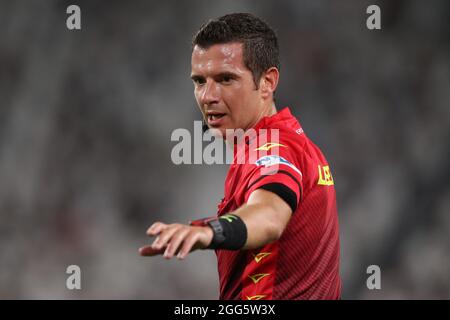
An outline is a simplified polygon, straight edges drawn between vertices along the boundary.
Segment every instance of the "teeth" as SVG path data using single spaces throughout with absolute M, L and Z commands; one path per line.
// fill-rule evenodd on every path
M 212 120 L 216 120 L 222 117 L 224 115 L 209 115 L 209 118 Z

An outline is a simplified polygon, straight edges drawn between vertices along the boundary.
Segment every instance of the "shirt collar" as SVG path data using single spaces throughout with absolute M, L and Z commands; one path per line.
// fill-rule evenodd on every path
M 292 115 L 289 107 L 284 107 L 284 108 L 275 114 L 271 116 L 265 116 L 252 128 L 256 130 L 261 128 L 270 127 L 274 124 L 281 121 L 286 122 L 291 122 L 293 119 L 298 127 L 300 125 L 299 124 L 293 115 Z
M 300 125 L 296 118 L 292 114 L 289 107 L 285 107 L 275 114 L 268 116 L 263 117 L 252 129 L 256 131 L 259 129 L 270 128 L 277 128 L 277 123 L 282 122 L 284 126 L 288 126 L 295 130 L 299 129 L 302 130 Z M 244 138 L 246 144 L 248 145 L 255 137 L 250 139 L 246 135 Z

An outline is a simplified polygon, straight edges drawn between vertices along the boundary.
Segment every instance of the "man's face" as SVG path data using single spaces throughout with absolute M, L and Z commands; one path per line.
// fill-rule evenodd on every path
M 192 53 L 191 68 L 191 77 L 194 82 L 195 90 L 195 97 L 199 107 L 209 127 L 219 130 L 221 135 L 225 137 L 225 129 L 242 129 L 246 130 L 254 126 L 261 117 L 263 110 L 263 100 L 260 93 L 255 87 L 251 71 L 244 65 L 243 56 L 243 47 L 242 43 L 234 43 L 230 43 L 213 45 L 207 49 L 195 46 Z

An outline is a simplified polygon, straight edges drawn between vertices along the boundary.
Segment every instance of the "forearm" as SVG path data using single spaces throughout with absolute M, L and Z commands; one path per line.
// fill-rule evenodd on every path
M 290 218 L 292 211 L 288 204 L 275 194 L 271 192 L 263 190 L 256 190 L 250 196 L 246 204 L 234 211 L 229 213 L 239 217 L 238 221 L 239 225 L 232 226 L 233 221 L 227 226 L 233 228 L 228 234 L 224 231 L 225 240 L 227 236 L 231 237 L 227 241 L 222 243 L 222 249 L 227 249 L 227 245 L 233 249 L 253 249 L 261 247 L 280 238 Z M 162 254 L 168 259 L 177 254 L 180 259 L 184 259 L 189 252 L 198 249 L 204 249 L 210 246 L 213 242 L 215 236 L 213 230 L 208 226 L 198 226 L 178 224 L 167 224 L 160 222 L 155 222 L 147 231 L 148 236 L 157 236 L 152 245 L 148 245 L 140 248 L 140 254 L 144 256 L 151 256 Z M 218 220 L 228 221 L 226 218 Z M 225 224 L 220 227 L 227 227 Z M 245 243 L 242 248 L 245 239 Z
M 284 229 L 284 225 L 280 223 L 278 215 L 274 208 L 265 204 L 245 204 L 233 212 L 231 213 L 240 217 L 246 225 L 247 231 L 247 239 L 243 249 L 256 249 L 279 239 Z
M 255 249 L 277 240 L 280 238 L 291 216 L 292 211 L 288 204 L 277 195 L 268 191 L 259 189 L 253 192 L 248 199 L 247 203 L 243 205 L 232 213 L 240 217 L 246 225 L 247 231 L 247 240 L 243 248 L 244 249 Z

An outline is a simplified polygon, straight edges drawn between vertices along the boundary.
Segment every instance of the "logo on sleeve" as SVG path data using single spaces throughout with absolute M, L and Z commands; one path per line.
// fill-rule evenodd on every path
M 258 159 L 255 163 L 258 166 L 263 166 L 267 168 L 268 167 L 275 165 L 279 165 L 283 164 L 288 166 L 294 170 L 302 176 L 302 172 L 298 169 L 291 163 L 287 160 L 280 156 L 276 155 L 267 155 L 269 156 L 264 156 Z
M 253 150 L 256 151 L 267 151 L 271 149 L 271 148 L 278 147 L 285 147 L 284 145 L 277 143 L 275 143 L 269 142 Z
M 319 174 L 318 185 L 322 185 L 329 186 L 334 185 L 334 181 L 330 171 L 329 166 L 325 166 L 321 167 L 322 166 L 318 165 L 318 172 Z

